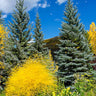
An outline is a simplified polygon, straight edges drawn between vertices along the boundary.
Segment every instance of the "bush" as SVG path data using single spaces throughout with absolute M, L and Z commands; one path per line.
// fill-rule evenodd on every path
M 92 76 L 92 75 L 85 74 L 81 75 L 77 74 L 75 76 L 76 78 L 74 86 L 73 84 L 74 90 L 70 89 L 70 87 L 66 88 L 65 89 L 64 85 L 60 84 L 62 85 L 58 84 L 61 86 L 58 86 L 56 90 L 53 92 L 52 91 L 52 96 L 96 96 L 96 81 Z
M 4 90 L 5 84 L 5 83 L 7 79 L 8 74 L 6 66 L 1 62 L 0 63 L 0 93 Z M 1 96 L 1 95 L 0 94 L 0 96 Z
M 34 59 L 30 59 L 26 60 L 25 64 L 22 66 L 18 68 L 14 68 L 12 71 L 10 76 L 7 82 L 6 81 L 6 85 L 7 85 L 5 89 L 6 95 L 7 96 L 14 96 L 12 95 L 21 96 L 46 96 L 51 93 L 56 86 L 55 82 L 56 84 L 56 77 L 52 74 L 54 73 L 50 71 L 47 67 L 46 60 L 43 59 L 45 58 L 38 58 Z
M 5 81 L 3 76 L 4 74 L 4 68 L 5 68 L 2 62 L 0 62 L 0 93 L 3 89 L 3 82 Z
M 3 55 L 5 54 L 4 49 L 5 49 L 6 39 L 8 36 L 8 34 L 5 27 L 4 26 L 0 24 L 0 92 L 4 89 L 5 83 L 7 76 L 7 72 L 5 67 L 6 67 L 4 63 L 4 60 Z
M 96 80 L 93 80 L 95 79 L 91 77 L 93 76 L 85 74 L 83 75 L 79 76 L 81 75 L 77 75 L 77 80 L 75 81 L 75 85 L 74 85 L 76 90 L 80 96 L 96 96 L 95 93 L 96 95 Z
M 78 92 L 71 92 L 71 91 L 70 87 L 66 88 L 64 88 L 58 93 L 54 92 L 53 91 L 52 96 L 78 96 Z

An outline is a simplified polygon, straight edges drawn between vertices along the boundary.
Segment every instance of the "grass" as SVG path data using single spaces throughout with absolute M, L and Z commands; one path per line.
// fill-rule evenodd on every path
M 0 96 L 5 96 L 5 93 L 1 93 Z

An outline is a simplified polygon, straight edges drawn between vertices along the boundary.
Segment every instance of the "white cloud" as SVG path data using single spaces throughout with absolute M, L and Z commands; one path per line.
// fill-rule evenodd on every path
M 50 7 L 49 3 L 48 5 L 46 0 L 44 4 L 42 4 L 42 8 Z
M 2 10 L 2 12 L 7 13 L 11 13 L 13 10 L 16 3 L 16 0 L 14 3 L 14 0 L 0 0 L 0 10 Z
M 28 7 L 27 8 L 27 11 L 31 10 L 32 8 L 37 7 L 39 2 L 41 1 L 39 0 L 23 0 L 25 1 L 24 6 Z
M 34 43 L 34 39 L 33 38 L 27 43 Z
M 50 7 L 49 3 L 48 5 L 46 0 L 43 4 L 39 4 L 39 7 L 46 8 L 46 7 Z
M 7 15 L 2 15 L 2 18 L 7 18 Z
M 58 0 L 55 2 L 59 4 L 59 5 L 67 1 L 68 0 Z
M 2 12 L 7 13 L 12 13 L 15 8 L 16 2 L 16 0 L 0 0 L 0 10 L 2 10 Z M 25 1 L 24 6 L 27 7 L 27 11 L 31 10 L 33 8 L 38 6 L 44 8 L 48 7 L 50 5 L 48 5 L 46 0 L 44 3 L 39 3 L 42 1 L 40 0 L 23 0 Z

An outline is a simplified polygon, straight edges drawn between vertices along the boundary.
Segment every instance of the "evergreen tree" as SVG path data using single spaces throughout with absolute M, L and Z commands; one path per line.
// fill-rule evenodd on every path
M 36 19 L 36 25 L 34 26 L 36 26 L 34 30 L 34 34 L 35 32 L 34 36 L 35 40 L 34 39 L 35 42 L 34 47 L 36 51 L 36 53 L 38 53 L 45 54 L 45 56 L 48 52 L 47 48 L 44 48 L 45 42 L 44 44 L 43 34 L 41 30 L 41 24 L 40 23 L 39 14 L 37 12 Z
M 90 62 L 92 59 L 92 53 L 91 55 L 90 50 L 87 42 L 85 36 L 84 38 L 85 31 L 83 26 L 80 22 L 79 18 L 79 14 L 76 13 L 78 12 L 76 7 L 75 7 L 71 1 L 72 0 L 68 0 L 66 7 L 66 11 L 64 12 L 65 18 L 64 17 L 65 22 L 62 23 L 62 28 L 59 30 L 61 31 L 60 36 L 61 37 L 60 41 L 61 43 L 57 46 L 59 46 L 59 50 L 60 51 L 56 52 L 56 59 L 58 63 L 57 62 L 58 67 L 58 71 L 57 73 L 58 77 L 62 83 L 63 81 L 66 87 L 69 86 L 70 86 L 75 83 L 74 82 L 75 78 L 74 79 L 74 74 L 79 73 L 83 74 L 83 73 L 87 72 L 91 68 L 90 63 Z
M 2 17 L 2 11 L 0 11 L 0 24 L 3 24 L 4 23 L 4 19 Z
M 16 11 L 15 9 L 13 16 L 12 14 L 13 18 L 12 21 L 14 22 L 10 23 L 12 22 L 9 22 L 9 26 L 10 30 L 9 31 L 11 32 L 10 37 L 10 44 L 9 42 L 10 46 L 9 44 L 10 47 L 8 49 L 10 50 L 8 50 L 11 54 L 10 53 L 11 58 L 10 58 L 12 61 L 11 57 L 12 59 L 14 55 L 16 61 L 15 64 L 17 64 L 19 62 L 23 63 L 21 62 L 26 59 L 30 54 L 30 53 L 33 49 L 32 48 L 32 44 L 28 44 L 28 43 L 31 39 L 31 35 L 30 32 L 32 28 L 31 29 L 31 25 L 29 25 L 29 19 L 30 21 L 28 13 L 24 10 L 26 10 L 26 8 L 24 8 L 24 0 L 17 0 L 16 3 Z M 14 61 L 13 59 L 12 64 Z

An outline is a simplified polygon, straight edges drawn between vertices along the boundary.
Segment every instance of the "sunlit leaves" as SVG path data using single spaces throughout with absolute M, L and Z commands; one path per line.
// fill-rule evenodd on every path
M 92 25 L 91 23 L 90 28 L 88 32 L 89 38 L 88 36 L 89 42 L 91 45 L 93 53 L 96 54 L 96 27 L 94 22 L 92 22 Z

